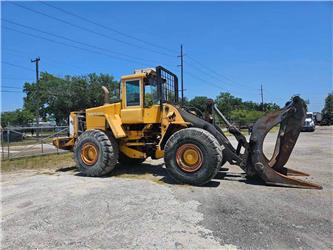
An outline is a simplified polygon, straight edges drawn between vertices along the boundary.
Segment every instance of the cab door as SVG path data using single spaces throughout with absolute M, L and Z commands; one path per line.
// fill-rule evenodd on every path
M 139 78 L 125 79 L 122 80 L 122 103 L 121 118 L 123 124 L 136 124 L 143 123 L 143 77 L 137 77 Z

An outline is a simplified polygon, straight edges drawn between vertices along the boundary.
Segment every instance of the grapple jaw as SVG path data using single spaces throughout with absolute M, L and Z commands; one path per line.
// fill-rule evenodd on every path
M 249 144 L 249 157 L 247 163 L 247 174 L 250 176 L 258 175 L 268 184 L 301 188 L 322 189 L 322 186 L 306 181 L 297 179 L 291 176 L 309 176 L 308 174 L 291 169 L 286 168 L 285 166 L 296 143 L 305 119 L 306 113 L 306 103 L 299 97 L 295 95 L 286 105 L 283 109 L 268 114 L 259 119 L 254 125 L 252 131 Z M 263 146 L 264 140 L 267 134 L 272 128 L 280 123 L 280 126 L 274 151 L 271 159 L 267 159 L 263 151 Z

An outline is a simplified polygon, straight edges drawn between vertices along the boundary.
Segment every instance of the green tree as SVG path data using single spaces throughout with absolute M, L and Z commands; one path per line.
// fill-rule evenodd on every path
M 238 110 L 234 110 L 230 112 L 230 118 L 232 122 L 236 124 L 240 127 L 251 124 L 255 123 L 259 118 L 263 116 L 264 113 L 260 111 L 253 110 L 249 110 L 239 109 Z
M 278 105 L 275 103 L 264 103 L 263 105 L 263 109 L 265 112 L 269 112 L 274 111 L 280 109 L 279 105 Z M 257 109 L 255 110 L 261 111 L 261 109 Z
M 328 95 L 325 99 L 325 105 L 322 111 L 323 117 L 323 119 L 327 120 L 327 121 L 329 125 L 333 124 L 333 92 L 332 92 L 328 94 Z
M 110 92 L 110 98 L 118 92 L 119 84 L 112 76 L 105 74 L 98 75 L 94 73 L 83 76 L 66 76 L 62 78 L 54 76 L 46 72 L 42 72 L 37 91 L 36 83 L 25 83 L 24 88 L 26 95 L 24 99 L 24 107 L 32 112 L 35 112 L 38 106 L 40 117 L 47 119 L 50 117 L 54 117 L 57 124 L 66 124 L 68 116 L 71 111 L 75 111 L 97 106 L 102 105 L 104 102 L 103 92 L 101 87 L 106 86 Z
M 33 113 L 28 110 L 22 109 L 16 109 L 18 110 L 7 112 L 5 112 L 1 113 L 1 125 L 2 127 L 6 127 L 7 125 L 14 126 L 25 126 L 29 125 L 29 123 L 33 122 L 34 117 Z
M 230 112 L 234 110 L 236 110 L 242 108 L 242 99 L 234 96 L 229 93 L 225 92 L 221 92 L 216 98 L 215 102 L 222 113 L 228 118 L 230 118 Z
M 192 106 L 198 109 L 202 112 L 204 112 L 206 108 L 207 104 L 208 98 L 204 96 L 197 96 L 195 97 L 189 101 L 189 106 Z
M 262 106 L 261 104 L 250 101 L 242 101 L 242 99 L 234 96 L 226 92 L 222 92 L 216 97 L 215 101 L 220 111 L 229 119 L 241 126 L 246 125 L 253 123 L 262 116 L 264 115 L 263 108 L 265 112 L 270 112 L 276 110 L 280 108 L 277 104 L 273 103 L 266 103 Z M 204 96 L 197 96 L 189 101 L 190 106 L 194 106 L 204 112 L 208 98 Z

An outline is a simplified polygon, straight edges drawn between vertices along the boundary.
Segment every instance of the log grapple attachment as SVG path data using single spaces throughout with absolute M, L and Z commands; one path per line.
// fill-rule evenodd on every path
M 304 188 L 321 189 L 322 187 L 316 184 L 306 181 L 294 178 L 293 176 L 309 176 L 309 174 L 287 168 L 285 166 L 295 145 L 303 125 L 306 113 L 306 105 L 302 99 L 296 96 L 282 109 L 278 111 L 270 113 L 261 118 L 254 124 L 249 143 L 250 156 L 251 160 L 250 165 L 261 178 L 268 184 Z M 280 128 L 277 137 L 275 148 L 271 158 L 268 160 L 263 151 L 263 145 L 265 137 L 270 130 L 279 124 L 280 124 Z
M 306 116 L 306 104 L 300 97 L 295 96 L 280 110 L 273 112 L 267 114 L 258 120 L 253 126 L 249 142 L 245 138 L 236 127 L 230 124 L 219 110 L 215 104 L 214 108 L 215 112 L 224 120 L 228 128 L 229 132 L 235 136 L 238 142 L 237 150 L 228 143 L 224 143 L 225 148 L 224 152 L 230 164 L 239 165 L 246 173 L 248 177 L 259 176 L 266 184 L 273 185 L 314 189 L 322 189 L 322 186 L 303 180 L 298 179 L 293 176 L 309 176 L 308 174 L 285 167 L 298 138 Z M 274 151 L 270 160 L 265 156 L 263 148 L 265 137 L 272 128 L 279 125 L 279 130 Z M 240 153 L 241 146 L 245 148 L 244 153 Z

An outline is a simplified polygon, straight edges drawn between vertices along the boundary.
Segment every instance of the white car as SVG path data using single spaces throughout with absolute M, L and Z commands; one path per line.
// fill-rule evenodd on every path
M 312 112 L 307 112 L 305 122 L 304 120 L 304 124 L 302 130 L 303 131 L 307 131 L 311 132 L 315 131 L 315 126 L 314 117 Z

